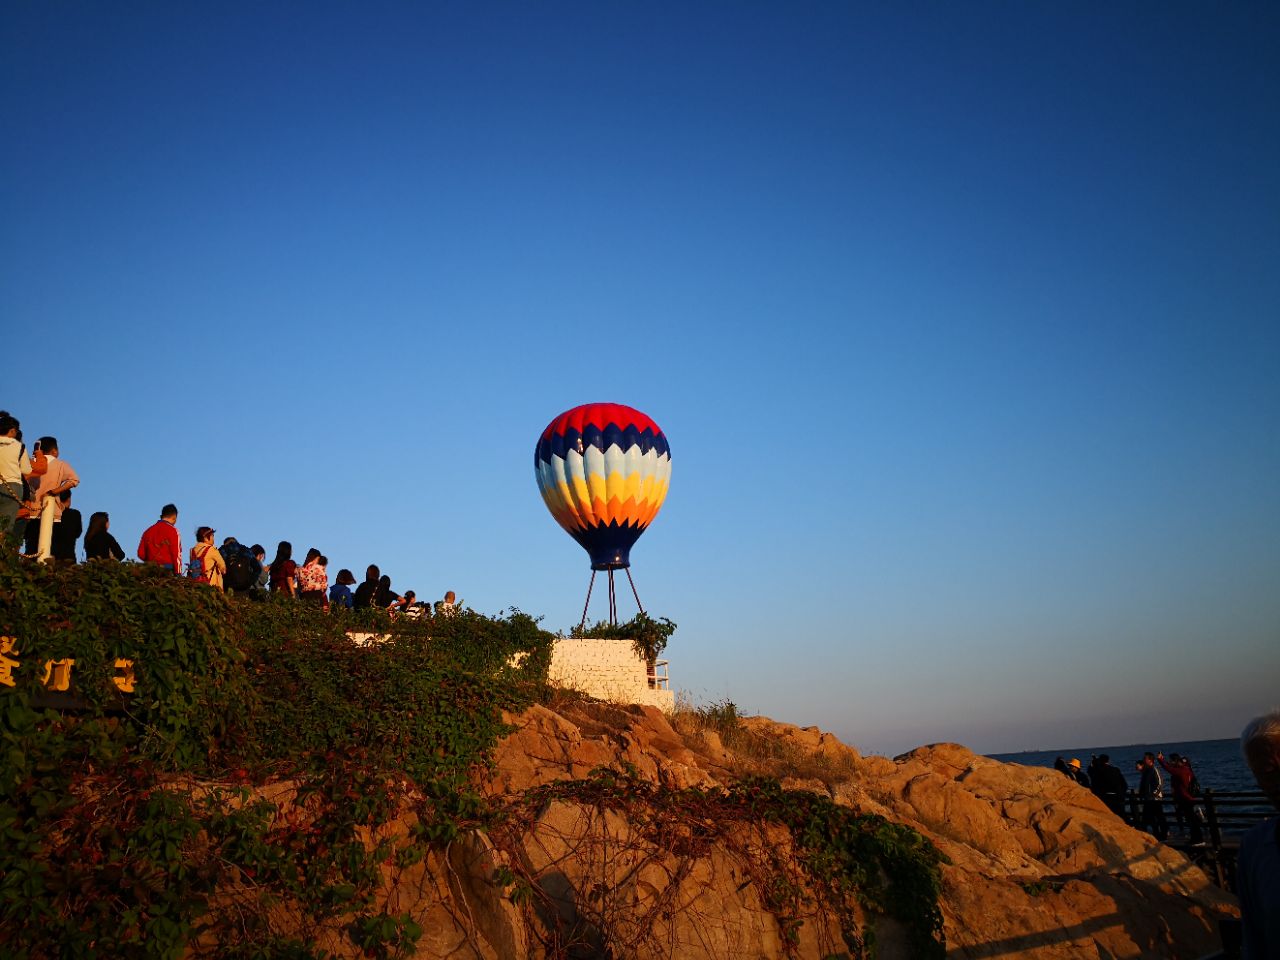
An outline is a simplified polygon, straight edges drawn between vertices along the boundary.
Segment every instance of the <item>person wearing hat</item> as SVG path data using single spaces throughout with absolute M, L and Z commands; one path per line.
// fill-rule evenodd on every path
M 200 526 L 196 533 L 196 543 L 191 549 L 188 575 L 199 582 L 206 583 L 220 590 L 223 589 L 226 564 L 221 552 L 214 546 L 214 529 L 207 526 Z
M 1088 775 L 1083 771 L 1081 761 L 1077 758 L 1073 758 L 1068 762 L 1069 772 L 1074 780 L 1087 789 L 1091 787 L 1090 781 Z

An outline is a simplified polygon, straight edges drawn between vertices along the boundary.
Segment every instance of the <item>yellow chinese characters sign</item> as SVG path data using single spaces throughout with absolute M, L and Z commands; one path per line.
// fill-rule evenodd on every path
M 41 683 L 49 690 L 63 692 L 70 690 L 72 672 L 75 662 L 73 658 L 45 661 Z M 0 685 L 13 687 L 17 684 L 13 673 L 21 664 L 18 658 L 17 638 L 9 636 L 0 636 Z M 117 674 L 112 678 L 115 685 L 122 693 L 133 693 L 135 680 L 132 660 L 117 658 L 114 664 Z

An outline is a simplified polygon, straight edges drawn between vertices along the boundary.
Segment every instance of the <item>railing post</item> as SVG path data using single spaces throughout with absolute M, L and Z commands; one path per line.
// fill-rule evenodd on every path
M 1204 789 L 1203 798 L 1208 826 L 1211 847 L 1215 850 L 1221 849 L 1221 835 L 1216 808 L 1214 802 L 1212 789 Z
M 53 496 L 43 498 L 39 519 L 40 524 L 38 541 L 37 558 L 40 562 L 48 562 L 51 558 L 51 542 L 56 505 Z

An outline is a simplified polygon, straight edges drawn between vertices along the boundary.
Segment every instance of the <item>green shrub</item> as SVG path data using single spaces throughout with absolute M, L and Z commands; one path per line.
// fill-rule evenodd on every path
M 636 654 L 652 666 L 665 649 L 678 626 L 666 617 L 655 619 L 642 612 L 628 622 L 621 624 L 612 624 L 601 620 L 589 626 L 582 624 L 569 631 L 569 636 L 579 638 L 586 637 L 604 639 L 627 639 L 632 641 Z
M 444 842 L 492 817 L 467 778 L 504 731 L 502 710 L 520 710 L 542 692 L 553 638 L 520 612 L 491 618 L 468 612 L 432 623 L 390 619 L 379 611 L 332 615 L 289 598 L 239 599 L 143 565 L 96 562 L 62 570 L 5 555 L 0 556 L 0 636 L 10 637 L 11 686 L 0 686 L 0 942 L 3 957 L 177 957 L 197 942 L 218 957 L 314 956 L 321 932 L 339 930 L 370 957 L 409 954 L 421 928 L 408 916 L 386 916 L 375 901 L 384 863 L 419 863 L 429 844 Z M 45 661 L 74 659 L 71 690 L 51 695 L 43 684 Z M 295 787 L 287 801 L 269 802 L 234 784 L 288 780 Z M 133 660 L 133 693 L 120 693 L 113 681 L 116 658 Z M 385 635 L 385 642 L 359 648 L 346 636 L 349 628 Z M 415 825 L 408 835 L 378 833 L 398 813 Z

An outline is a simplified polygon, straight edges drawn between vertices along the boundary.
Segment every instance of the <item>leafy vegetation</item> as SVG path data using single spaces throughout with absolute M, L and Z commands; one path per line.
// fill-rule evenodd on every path
M 784 739 L 756 732 L 743 723 L 745 717 L 734 702 L 726 700 L 699 705 L 678 700 L 670 722 L 676 730 L 693 741 L 707 742 L 709 733 L 731 754 L 726 765 L 734 774 L 744 778 L 769 777 L 777 779 L 819 780 L 829 789 L 853 778 L 857 772 L 852 753 L 828 753 L 801 749 Z
M 570 637 L 586 637 L 602 639 L 626 639 L 632 641 L 637 656 L 645 660 L 652 668 L 668 644 L 678 625 L 665 617 L 653 618 L 640 611 L 633 619 L 622 624 L 613 624 L 603 621 L 598 621 L 590 626 L 580 625 L 570 631 Z
M 519 611 L 495 619 L 468 612 L 434 623 L 391 621 L 378 612 L 338 617 L 287 599 L 239 600 L 146 566 L 96 562 L 60 571 L 7 556 L 0 560 L 0 634 L 8 638 L 9 685 L 0 689 L 0 950 L 5 956 L 173 957 L 189 946 L 222 956 L 313 956 L 335 928 L 371 957 L 407 953 L 420 931 L 410 917 L 382 915 L 375 902 L 384 864 L 420 861 L 430 847 L 491 817 L 467 778 L 505 729 L 501 712 L 527 706 L 542 688 L 553 638 Z M 72 689 L 59 699 L 42 685 L 46 661 L 74 659 Z M 117 657 L 133 661 L 134 692 L 122 695 L 113 682 Z M 392 816 L 409 814 L 416 826 L 406 837 L 384 832 Z M 346 637 L 348 628 L 372 632 L 386 641 L 361 648 Z M 277 800 L 249 784 L 288 784 Z
M 496 837 L 553 795 L 620 808 L 636 802 L 693 825 L 704 816 L 730 823 L 756 818 L 790 828 L 812 885 L 843 910 L 851 895 L 862 908 L 902 917 L 936 945 L 936 862 L 931 846 L 907 829 L 863 818 L 814 796 L 755 780 L 715 794 L 667 789 L 616 773 L 536 790 L 500 804 L 482 798 L 475 785 L 505 727 L 502 716 L 544 698 L 553 637 L 519 610 L 490 618 L 467 611 L 429 621 L 391 620 L 377 610 L 329 614 L 289 599 L 238 599 L 146 566 L 101 562 L 56 569 L 0 556 L 0 777 L 0 955 L 17 958 L 317 958 L 354 953 L 384 958 L 409 956 L 423 933 L 423 921 L 388 892 L 462 834 L 481 829 Z M 802 922 L 800 888 L 777 862 L 758 878 L 784 930 Z M 647 619 L 625 626 L 656 658 L 675 625 Z M 46 661 L 74 660 L 70 690 L 51 694 L 44 684 Z M 509 896 L 532 919 L 537 906 L 513 863 Z M 132 661 L 133 692 L 118 690 L 119 660 Z M 736 709 L 729 703 L 716 723 L 736 727 Z M 371 635 L 380 642 L 358 647 L 348 631 Z M 870 942 L 850 926 L 849 943 Z

